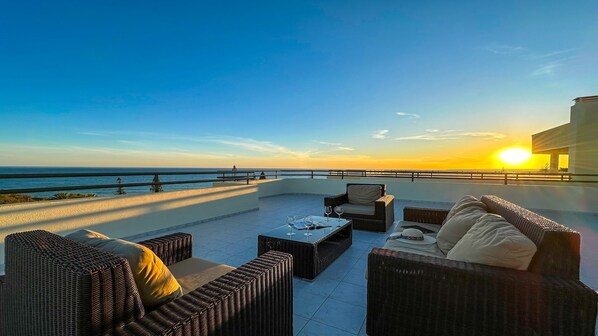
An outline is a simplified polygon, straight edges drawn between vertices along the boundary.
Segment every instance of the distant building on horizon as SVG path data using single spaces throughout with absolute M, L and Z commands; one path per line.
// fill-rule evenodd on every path
M 532 154 L 550 154 L 550 172 L 556 172 L 559 168 L 559 155 L 568 155 L 569 159 L 568 172 L 576 174 L 598 174 L 598 95 L 593 96 L 579 97 L 574 99 L 575 104 L 571 108 L 569 123 L 538 133 L 532 135 Z

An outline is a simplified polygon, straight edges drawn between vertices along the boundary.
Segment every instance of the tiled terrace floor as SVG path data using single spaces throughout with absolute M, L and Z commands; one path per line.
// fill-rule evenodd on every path
M 382 246 L 391 229 L 385 234 L 362 231 L 354 231 L 353 244 L 349 249 L 312 282 L 302 280 L 298 278 L 294 278 L 294 335 L 365 335 L 366 297 L 366 281 L 364 276 L 367 263 L 367 255 L 372 248 Z M 194 256 L 237 267 L 249 261 L 257 256 L 257 236 L 261 233 L 285 224 L 287 215 L 320 215 L 323 211 L 323 197 L 310 195 L 285 195 L 260 199 L 260 210 L 241 214 L 175 230 L 194 234 Z M 590 220 L 588 232 L 593 240 L 592 249 L 584 252 L 584 256 L 591 252 L 598 254 L 598 217 L 591 215 L 571 215 L 578 219 L 571 223 L 570 217 L 565 217 L 560 213 L 547 213 L 542 214 L 572 227 L 585 228 L 587 223 L 582 221 Z M 402 220 L 402 210 L 404 206 L 448 208 L 448 204 L 405 202 L 395 202 L 395 219 Z M 598 288 L 598 282 L 589 281 L 598 278 L 594 273 L 594 277 L 582 280 L 594 288 Z

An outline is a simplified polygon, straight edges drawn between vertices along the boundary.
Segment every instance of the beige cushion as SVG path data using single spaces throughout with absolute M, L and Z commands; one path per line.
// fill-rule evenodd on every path
M 102 250 L 113 253 L 126 259 L 130 267 L 138 290 L 143 304 L 149 310 L 183 295 L 181 287 L 175 278 L 157 255 L 145 246 L 119 239 L 111 239 L 104 235 L 93 231 L 85 230 L 80 230 L 66 236 L 66 237 Z
M 348 199 L 349 203 L 359 205 L 372 205 L 377 199 L 381 197 L 381 185 L 349 185 L 347 188 Z
M 493 214 L 486 214 L 479 219 L 476 223 L 450 251 L 447 256 L 447 259 L 476 263 L 509 268 L 526 271 L 537 249 L 536 245 L 516 228 L 499 215 Z
M 477 206 L 482 208 L 487 211 L 487 206 L 482 202 L 473 196 L 469 195 L 468 195 L 466 196 L 465 196 L 454 204 L 454 205 L 450 210 L 445 219 L 443 222 L 443 224 L 447 222 L 450 218 L 460 211 L 468 207 L 473 206 Z
M 342 209 L 345 214 L 353 214 L 370 215 L 374 215 L 375 213 L 375 209 L 374 205 L 362 205 L 346 203 L 341 205 Z
M 440 249 L 446 254 L 450 251 L 459 240 L 468 232 L 478 219 L 488 213 L 485 209 L 478 206 L 469 206 L 458 212 L 442 225 L 437 235 L 437 243 Z
M 181 286 L 184 294 L 186 294 L 193 290 L 206 284 L 235 269 L 235 268 L 224 264 L 220 264 L 198 258 L 189 258 L 168 267 Z

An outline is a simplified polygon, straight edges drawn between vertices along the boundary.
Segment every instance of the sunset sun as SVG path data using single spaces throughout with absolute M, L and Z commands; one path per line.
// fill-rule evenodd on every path
M 508 148 L 503 150 L 499 153 L 499 157 L 502 162 L 508 164 L 513 165 L 517 165 L 522 164 L 529 160 L 531 156 L 531 154 L 528 150 L 520 148 L 512 147 L 514 148 Z

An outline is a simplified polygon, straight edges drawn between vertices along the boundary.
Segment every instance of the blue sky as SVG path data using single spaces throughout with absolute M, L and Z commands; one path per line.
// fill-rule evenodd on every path
M 598 4 L 594 1 L 420 2 L 377 2 L 371 1 L 223 3 L 185 2 L 25 2 L 4 2 L 0 16 L 0 165 L 133 166 L 228 167 L 234 165 L 244 167 L 447 168 L 496 168 L 493 153 L 510 146 L 529 147 L 533 133 L 568 122 L 572 97 L 598 94 Z

